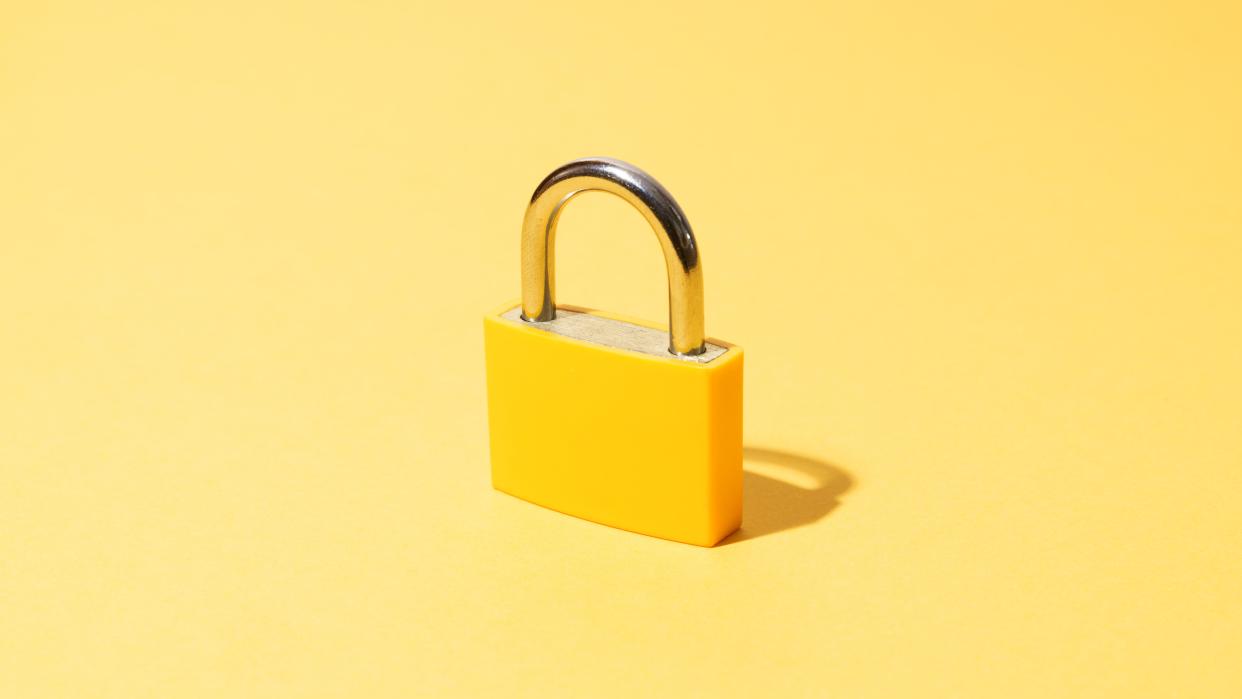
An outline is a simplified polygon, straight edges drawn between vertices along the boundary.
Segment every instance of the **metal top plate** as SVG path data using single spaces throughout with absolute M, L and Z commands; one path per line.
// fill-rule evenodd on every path
M 543 322 L 532 322 L 521 319 L 521 307 L 517 306 L 501 314 L 501 318 L 567 337 L 609 347 L 672 360 L 691 363 L 706 364 L 726 353 L 727 348 L 709 342 L 705 343 L 705 352 L 696 356 L 678 356 L 669 351 L 669 334 L 664 331 L 627 322 L 558 307 L 554 319 Z

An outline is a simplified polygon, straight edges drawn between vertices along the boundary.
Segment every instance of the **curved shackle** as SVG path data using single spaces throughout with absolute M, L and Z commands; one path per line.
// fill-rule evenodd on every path
M 668 191 L 646 172 L 625 162 L 608 158 L 585 158 L 566 163 L 549 174 L 535 189 L 525 214 L 522 237 L 522 319 L 531 322 L 545 322 L 556 318 L 554 283 L 554 249 L 557 224 L 565 205 L 575 196 L 586 191 L 604 191 L 618 196 L 637 208 L 655 231 L 665 258 L 669 284 L 670 350 L 673 354 L 691 356 L 705 352 L 703 279 L 697 244 L 686 216 Z

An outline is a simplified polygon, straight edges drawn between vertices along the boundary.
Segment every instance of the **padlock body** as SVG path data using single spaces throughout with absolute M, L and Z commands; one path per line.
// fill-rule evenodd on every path
M 742 511 L 742 404 L 743 358 L 740 348 L 709 339 L 718 355 L 709 362 L 690 361 L 667 354 L 644 353 L 552 332 L 519 319 L 511 303 L 484 318 L 492 481 L 496 489 L 557 511 L 617 528 L 701 546 L 713 546 L 740 526 Z M 582 320 L 617 323 L 622 336 L 658 326 L 585 309 L 571 309 L 591 316 Z

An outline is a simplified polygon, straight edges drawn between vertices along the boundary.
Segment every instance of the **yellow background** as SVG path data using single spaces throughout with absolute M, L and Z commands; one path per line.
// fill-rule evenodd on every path
M 652 696 L 1235 697 L 1242 694 L 1242 128 L 1237 3 L 1011 3 L 507 4 L 7 2 L 0 11 L 0 697 L 165 697 Z M 570 157 L 620 156 L 654 173 L 681 201 L 703 246 L 709 333 L 746 348 L 747 525 L 728 545 L 710 551 L 629 534 L 557 515 L 490 490 L 480 314 L 518 295 L 518 230 L 526 199 L 543 174 Z M 558 261 L 560 300 L 657 320 L 666 316 L 660 252 L 638 214 L 604 195 L 586 195 L 564 215 Z

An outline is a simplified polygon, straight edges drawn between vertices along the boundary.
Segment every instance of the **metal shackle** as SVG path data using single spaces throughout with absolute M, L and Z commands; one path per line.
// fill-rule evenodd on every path
M 535 190 L 525 213 L 521 243 L 522 319 L 531 322 L 546 322 L 556 318 L 554 285 L 554 249 L 557 224 L 564 207 L 574 196 L 586 191 L 605 191 L 620 197 L 636 208 L 648 222 L 656 234 L 664 255 L 668 276 L 670 353 L 691 356 L 705 352 L 703 279 L 697 244 L 686 216 L 668 191 L 653 178 L 639 168 L 619 160 L 598 157 L 574 160 L 559 167 L 546 177 Z

